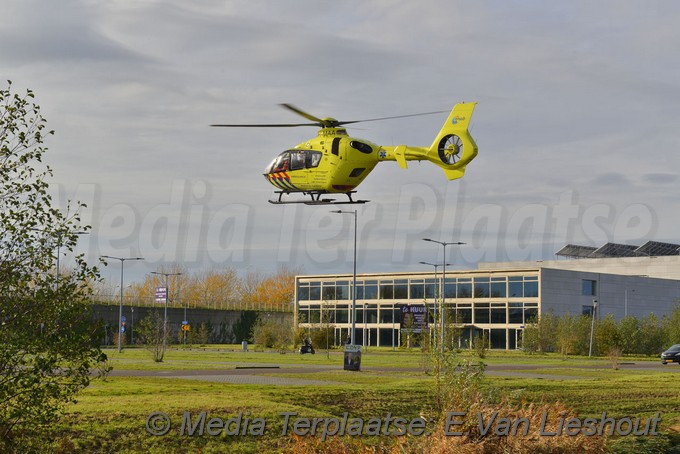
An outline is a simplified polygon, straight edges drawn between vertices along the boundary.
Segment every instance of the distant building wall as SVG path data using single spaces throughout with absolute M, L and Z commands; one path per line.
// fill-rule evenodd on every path
M 293 314 L 289 312 L 263 312 L 223 310 L 190 308 L 186 311 L 182 308 L 167 308 L 168 327 L 171 334 L 170 338 L 173 342 L 177 340 L 181 329 L 182 321 L 187 320 L 192 330 L 202 323 L 208 323 L 212 328 L 212 336 L 219 339 L 223 342 L 231 342 L 240 343 L 243 339 L 236 339 L 229 335 L 235 325 L 241 318 L 242 313 L 250 314 L 253 320 L 259 314 L 264 314 L 275 319 L 293 326 Z M 117 330 L 119 319 L 119 305 L 112 305 L 94 304 L 92 317 L 95 322 L 101 321 L 103 325 L 102 340 L 103 345 L 112 344 L 113 333 Z M 135 342 L 137 336 L 136 331 L 138 323 L 153 312 L 157 312 L 164 317 L 163 307 L 134 306 L 124 305 L 123 312 L 126 322 L 126 342 Z
M 632 275 L 680 280 L 680 255 L 672 256 L 630 257 L 604 258 L 592 258 L 534 261 L 500 262 L 481 262 L 477 265 L 479 270 L 496 269 L 512 270 L 533 267 L 537 267 L 599 273 L 617 274 L 630 276 Z
M 634 316 L 641 319 L 652 312 L 659 317 L 669 314 L 680 298 L 680 282 L 673 279 L 662 279 L 636 275 L 612 274 L 596 272 L 541 268 L 541 300 L 542 312 L 551 312 L 558 316 L 568 314 L 579 315 L 592 308 L 594 299 L 598 301 L 598 314 L 601 318 L 611 313 L 618 321 L 626 315 Z M 588 283 L 583 281 L 594 283 L 593 288 Z M 585 291 L 592 288 L 593 292 Z

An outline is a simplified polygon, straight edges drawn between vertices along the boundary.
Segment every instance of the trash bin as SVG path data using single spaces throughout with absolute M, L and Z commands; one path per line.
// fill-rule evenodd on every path
M 248 342 L 244 340 L 243 342 L 242 340 L 242 350 L 243 352 L 247 352 L 248 350 Z

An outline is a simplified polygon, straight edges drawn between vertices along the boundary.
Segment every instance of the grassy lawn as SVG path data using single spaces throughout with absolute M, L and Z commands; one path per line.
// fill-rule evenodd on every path
M 170 349 L 163 363 L 155 363 L 144 349 L 127 348 L 120 354 L 115 350 L 106 352 L 115 371 L 166 372 L 188 370 L 226 370 L 245 365 L 279 365 L 281 370 L 267 376 L 327 381 L 333 384 L 317 386 L 289 386 L 255 385 L 148 376 L 111 376 L 103 380 L 95 380 L 66 411 L 65 417 L 49 429 L 54 449 L 111 452 L 170 452 L 174 451 L 207 452 L 255 452 L 285 450 L 290 436 L 283 436 L 283 412 L 294 412 L 301 418 L 330 417 L 342 418 L 345 412 L 356 418 L 381 418 L 388 414 L 413 419 L 432 408 L 433 377 L 422 370 L 423 356 L 417 352 L 372 349 L 362 357 L 362 372 L 343 371 L 341 352 L 319 352 L 315 355 L 283 354 L 272 352 L 240 352 L 240 345 L 212 347 L 203 349 Z M 542 356 L 495 352 L 483 361 L 490 364 L 533 365 L 542 378 L 533 378 L 487 374 L 482 381 L 482 389 L 499 397 L 504 394 L 512 403 L 558 401 L 575 410 L 580 417 L 599 417 L 605 410 L 610 417 L 649 417 L 659 412 L 662 418 L 659 429 L 664 435 L 660 437 L 624 437 L 613 445 L 618 451 L 643 453 L 651 438 L 665 446 L 678 442 L 677 433 L 680 428 L 680 373 L 672 366 L 659 370 L 613 370 L 603 359 L 573 358 L 565 360 L 557 356 Z M 193 436 L 181 435 L 179 431 L 185 411 L 191 414 L 191 425 L 202 411 L 210 418 L 230 419 L 241 415 L 240 429 L 245 428 L 246 435 Z M 172 429 L 164 436 L 150 435 L 146 428 L 147 419 L 152 412 L 164 412 L 170 419 Z M 257 418 L 265 423 L 264 435 L 248 435 L 249 430 L 258 431 Z M 388 437 L 361 437 L 361 443 L 371 444 Z M 554 380 L 545 378 L 550 375 L 580 377 L 568 380 Z M 314 367 L 314 372 L 301 373 L 299 367 Z M 466 352 L 461 358 L 476 359 Z

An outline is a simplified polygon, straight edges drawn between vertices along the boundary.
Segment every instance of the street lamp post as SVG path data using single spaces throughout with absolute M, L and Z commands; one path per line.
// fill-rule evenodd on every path
M 351 315 L 351 326 L 350 341 L 351 345 L 355 345 L 356 307 L 356 280 L 357 248 L 357 210 L 349 211 L 336 210 L 331 213 L 346 214 L 352 214 L 354 217 L 354 247 L 353 270 L 352 298 Z
M 56 286 L 58 290 L 59 285 L 60 271 L 60 251 L 62 236 L 66 234 L 85 235 L 90 233 L 86 231 L 64 231 L 60 232 L 59 231 L 57 246 L 56 269 Z
M 444 242 L 435 240 L 428 238 L 423 238 L 423 241 L 431 242 L 439 244 L 443 246 L 443 262 L 442 283 L 443 281 L 442 287 L 444 291 L 441 295 L 441 304 L 440 315 L 441 327 L 440 342 L 441 354 L 443 355 L 445 351 L 445 289 L 446 267 L 446 246 L 451 245 L 464 245 L 467 243 L 461 242 Z
M 122 344 L 121 340 L 123 332 L 122 331 L 122 317 L 123 297 L 124 289 L 123 285 L 124 267 L 124 261 L 135 260 L 133 261 L 143 260 L 143 257 L 117 257 L 104 255 L 100 258 L 119 260 L 121 263 L 120 299 L 119 310 L 119 317 L 118 340 L 118 352 L 120 353 L 122 350 Z
M 86 231 L 82 231 L 74 230 L 76 231 L 64 230 L 59 230 L 56 232 L 57 236 L 57 242 L 56 265 L 55 286 L 57 290 L 59 288 L 60 270 L 60 251 L 63 235 L 85 235 L 90 233 Z M 30 230 L 45 232 L 45 230 L 40 228 L 33 228 Z
M 134 308 L 132 305 L 131 310 L 131 323 L 130 330 L 131 344 L 134 344 Z
M 628 290 L 626 287 L 625 291 L 624 302 L 624 316 L 627 317 L 628 315 Z M 635 291 L 635 289 L 630 290 L 634 293 Z
M 181 273 L 169 273 L 157 272 L 155 271 L 150 274 L 161 275 L 165 277 L 165 302 L 164 315 L 163 338 L 163 352 L 167 351 L 166 350 L 167 334 L 167 310 L 169 293 L 168 282 L 168 276 L 178 276 L 183 274 Z
M 594 326 L 598 302 L 595 298 L 593 301 L 593 307 L 591 323 L 590 339 L 589 346 L 589 355 L 587 356 L 591 357 L 592 353 L 593 342 Z
M 439 264 L 430 263 L 430 262 L 421 261 L 420 264 L 426 265 L 433 266 L 435 271 L 435 281 L 437 281 L 437 271 L 440 266 L 447 266 L 452 265 L 447 263 Z M 438 293 L 437 291 L 440 303 L 441 301 L 444 290 L 444 281 L 442 278 L 440 281 L 439 279 Z M 437 304 L 437 294 L 435 297 L 435 304 Z

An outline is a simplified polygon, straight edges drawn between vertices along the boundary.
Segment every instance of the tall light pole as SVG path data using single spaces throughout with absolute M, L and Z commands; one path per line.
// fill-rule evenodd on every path
M 443 246 L 443 257 L 444 265 L 443 263 L 442 282 L 444 283 L 442 286 L 444 291 L 441 296 L 441 313 L 440 311 L 441 329 L 440 339 L 441 345 L 441 354 L 443 355 L 445 351 L 445 289 L 446 267 L 446 247 L 449 245 L 464 245 L 467 243 L 461 242 L 447 242 L 439 241 L 428 238 L 423 238 L 423 241 L 431 242 L 439 244 Z
M 433 266 L 435 271 L 435 283 L 437 280 L 437 271 L 440 266 L 447 266 L 452 265 L 447 263 L 437 264 L 432 263 L 423 261 L 418 263 L 425 265 Z M 438 291 L 439 301 L 441 302 L 442 297 L 444 290 L 444 281 L 442 278 L 439 282 Z M 440 330 L 443 334 L 443 323 L 440 328 Z M 437 304 L 437 295 L 435 295 L 435 304 Z
M 157 272 L 155 271 L 150 274 L 161 275 L 165 277 L 165 301 L 164 316 L 163 339 L 163 351 L 166 352 L 167 332 L 167 310 L 169 293 L 168 282 L 168 276 L 178 276 L 183 274 L 181 273 L 169 273 Z
M 85 235 L 90 233 L 86 231 L 80 231 L 76 230 L 72 231 L 68 230 L 56 230 L 57 239 L 57 243 L 56 266 L 55 285 L 57 290 L 59 288 L 60 268 L 60 250 L 62 239 L 64 235 Z M 45 232 L 46 230 L 39 228 L 33 228 L 30 230 Z
M 124 261 L 134 260 L 132 261 L 145 260 L 141 257 L 117 257 L 104 255 L 100 258 L 118 260 L 121 262 L 120 293 L 119 316 L 118 341 L 118 352 L 120 353 L 122 350 L 122 344 L 121 340 L 123 332 L 122 331 L 122 316 L 123 298 L 124 288 L 123 284 L 124 268 Z
M 597 308 L 598 303 L 597 299 L 593 299 L 593 307 L 591 323 L 590 339 L 589 346 L 589 352 L 588 356 L 591 357 L 592 353 L 593 342 L 594 326 Z
M 63 235 L 73 234 L 78 235 L 85 235 L 90 233 L 86 231 L 60 231 L 58 235 L 57 249 L 56 272 L 56 284 L 57 290 L 59 286 L 60 270 L 60 252 L 61 242 Z
M 356 276 L 357 254 L 357 210 L 349 211 L 336 210 L 331 213 L 346 214 L 352 214 L 354 217 L 354 246 L 353 269 L 352 299 L 351 312 L 351 322 L 350 345 L 356 345 L 355 341 L 356 307 Z
M 628 290 L 626 287 L 625 291 L 624 302 L 624 316 L 627 317 L 628 315 Z M 635 291 L 635 289 L 630 290 L 634 293 Z

